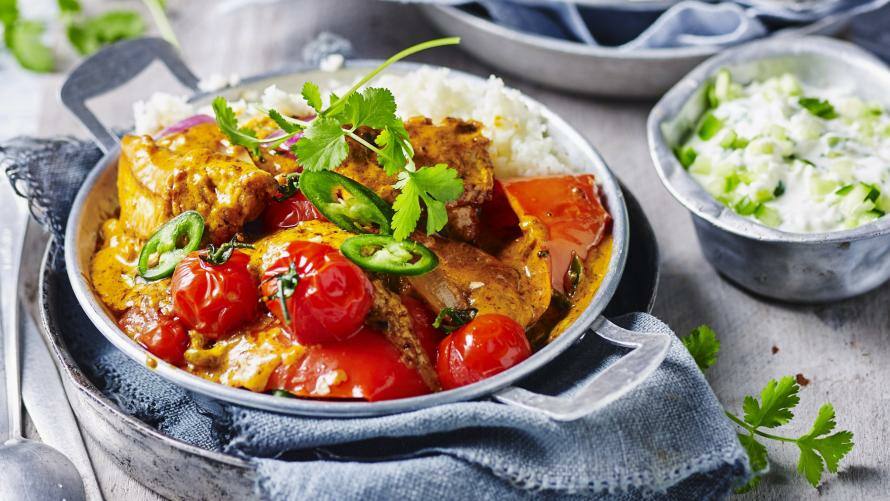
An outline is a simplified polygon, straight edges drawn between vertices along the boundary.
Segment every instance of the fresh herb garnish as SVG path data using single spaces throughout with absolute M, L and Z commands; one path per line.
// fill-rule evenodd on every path
M 291 324 L 292 320 L 287 307 L 287 299 L 292 297 L 299 283 L 299 276 L 295 268 L 295 264 L 291 262 L 287 271 L 286 271 L 268 279 L 277 281 L 277 290 L 274 296 L 278 299 L 286 325 Z M 264 298 L 265 301 L 271 298 Z
M 299 190 L 300 173 L 291 173 L 286 176 L 285 182 L 286 183 L 277 187 L 280 196 L 275 197 L 274 201 L 281 202 L 295 195 Z
M 450 333 L 473 320 L 478 312 L 476 308 L 461 309 L 457 308 L 445 307 L 440 310 L 432 325 L 435 328 L 444 330 L 446 332 Z
M 200 255 L 201 259 L 206 262 L 213 265 L 221 265 L 227 262 L 236 248 L 241 248 L 254 249 L 253 245 L 237 241 L 234 235 L 231 240 L 222 244 L 218 247 L 212 244 L 209 245 L 207 252 Z
M 393 236 L 398 240 L 404 240 L 414 231 L 421 216 L 421 200 L 426 210 L 426 233 L 432 234 L 442 229 L 447 223 L 446 204 L 459 198 L 463 191 L 463 184 L 456 171 L 443 164 L 417 168 L 413 161 L 414 151 L 403 123 L 396 113 L 395 98 L 389 90 L 382 88 L 359 89 L 387 67 L 400 59 L 429 48 L 459 43 L 459 38 L 454 37 L 428 41 L 406 49 L 393 56 L 362 78 L 342 96 L 330 95 L 328 108 L 323 108 L 323 100 L 318 86 L 308 81 L 302 88 L 302 96 L 318 114 L 312 119 L 302 120 L 284 116 L 275 110 L 269 110 L 268 115 L 286 133 L 272 138 L 259 139 L 254 131 L 239 126 L 235 114 L 222 97 L 217 97 L 213 103 L 217 123 L 233 144 L 243 146 L 259 157 L 261 147 L 276 147 L 300 133 L 299 139 L 290 147 L 305 171 L 319 171 L 336 169 L 345 159 L 349 151 L 347 137 L 375 153 L 379 164 L 387 174 L 399 178 L 394 187 L 401 191 L 394 203 Z M 362 126 L 380 131 L 373 144 L 356 132 Z
M 830 102 L 816 98 L 808 97 L 802 97 L 798 99 L 798 104 L 815 116 L 828 120 L 839 117 L 833 106 Z
M 572 252 L 572 259 L 569 267 L 566 273 L 566 281 L 567 285 L 566 294 L 569 296 L 573 296 L 577 290 L 577 288 L 581 281 L 584 269 L 582 259 L 574 252 Z
M 73 18 L 68 21 L 66 31 L 69 40 L 77 52 L 82 55 L 89 55 L 108 45 L 118 41 L 137 37 L 143 34 L 145 30 L 145 25 L 139 14 L 135 11 L 113 10 L 90 18 L 80 19 Z
M 750 394 L 743 399 L 743 418 L 725 410 L 729 419 L 743 430 L 738 436 L 749 457 L 750 466 L 757 476 L 736 491 L 740 493 L 750 491 L 760 483 L 762 474 L 768 469 L 768 450 L 758 439 L 768 439 L 797 445 L 800 451 L 797 470 L 814 487 L 818 486 L 826 469 L 831 473 L 837 473 L 839 463 L 853 448 L 853 433 L 845 430 L 832 433 L 836 426 L 834 407 L 828 403 L 821 406 L 809 432 L 796 438 L 780 436 L 765 432 L 764 428 L 775 428 L 789 423 L 794 417 L 793 410 L 799 402 L 799 387 L 794 376 L 786 376 L 776 380 L 770 380 L 761 392 L 759 400 Z M 715 363 L 720 345 L 713 330 L 704 325 L 693 330 L 691 334 L 683 338 L 683 343 L 689 350 L 696 362 L 703 371 Z

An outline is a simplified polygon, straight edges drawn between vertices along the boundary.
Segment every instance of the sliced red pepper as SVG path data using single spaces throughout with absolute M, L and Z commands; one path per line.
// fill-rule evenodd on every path
M 565 293 L 564 280 L 574 255 L 584 259 L 590 249 L 601 241 L 607 230 L 611 219 L 600 199 L 598 189 L 593 175 L 586 174 L 575 176 L 557 176 L 526 178 L 504 181 L 504 187 L 512 206 L 518 214 L 533 216 L 539 219 L 549 230 L 549 239 L 544 246 L 549 253 L 551 264 L 551 281 L 554 289 Z
M 360 399 L 375 401 L 415 396 L 430 393 L 417 371 L 408 367 L 401 361 L 399 352 L 381 333 L 368 328 L 364 328 L 345 341 L 309 346 L 304 356 L 295 363 L 281 366 L 270 377 L 266 391 L 285 390 L 296 396 L 305 397 L 339 399 Z

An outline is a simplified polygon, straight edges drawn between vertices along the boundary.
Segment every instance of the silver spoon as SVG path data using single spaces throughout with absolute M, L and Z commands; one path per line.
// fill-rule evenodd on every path
M 9 420 L 9 438 L 0 448 L 0 499 L 10 501 L 19 499 L 80 501 L 86 499 L 83 481 L 74 464 L 59 451 L 43 443 L 25 439 L 22 432 L 21 391 L 20 370 L 18 281 L 23 242 L 28 215 L 23 200 L 13 193 L 8 184 L 0 177 L 5 189 L 0 194 L 0 217 L 7 222 L 0 229 L 0 288 L 5 359 L 6 385 Z

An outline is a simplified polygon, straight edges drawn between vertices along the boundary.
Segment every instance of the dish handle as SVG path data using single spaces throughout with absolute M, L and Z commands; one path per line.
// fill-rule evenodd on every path
M 178 51 L 174 46 L 162 39 L 150 37 L 120 42 L 109 46 L 91 56 L 74 69 L 63 84 L 61 91 L 61 101 L 73 113 L 95 138 L 103 152 L 107 153 L 116 147 L 118 139 L 95 115 L 87 106 L 88 100 L 113 90 L 130 81 L 156 60 L 160 60 L 180 83 L 193 90 L 197 90 L 199 80 L 183 61 Z
M 610 404 L 635 388 L 652 374 L 665 359 L 674 337 L 670 334 L 649 332 L 635 332 L 620 327 L 600 316 L 591 327 L 597 335 L 614 345 L 634 349 L 602 371 L 569 396 L 551 396 L 539 394 L 517 387 L 509 387 L 494 394 L 493 398 L 500 402 L 540 412 L 557 421 L 573 421 L 588 415 Z

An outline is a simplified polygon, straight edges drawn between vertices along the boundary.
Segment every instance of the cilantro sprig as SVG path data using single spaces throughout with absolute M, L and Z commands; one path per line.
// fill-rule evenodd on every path
M 224 98 L 216 97 L 212 106 L 219 126 L 233 144 L 242 146 L 260 157 L 263 148 L 276 148 L 296 137 L 290 148 L 305 171 L 332 170 L 341 165 L 349 153 L 348 138 L 375 153 L 377 161 L 387 174 L 398 178 L 393 187 L 400 191 L 394 203 L 393 235 L 396 240 L 404 240 L 415 230 L 425 207 L 426 213 L 426 233 L 432 234 L 444 228 L 448 220 L 445 204 L 459 198 L 463 192 L 463 184 L 456 170 L 444 164 L 418 167 L 413 163 L 414 151 L 404 124 L 396 113 L 397 106 L 393 94 L 386 88 L 363 87 L 391 64 L 426 49 L 460 43 L 458 37 L 452 37 L 427 41 L 408 48 L 394 55 L 360 79 L 342 96 L 330 94 L 327 108 L 317 83 L 306 82 L 301 91 L 302 96 L 316 114 L 313 118 L 304 120 L 286 116 L 274 109 L 265 111 L 284 133 L 273 137 L 258 138 L 255 131 L 238 125 L 237 117 Z M 360 127 L 367 127 L 379 131 L 373 143 L 358 133 Z
M 747 395 L 743 401 L 743 417 L 725 410 L 729 419 L 742 429 L 737 437 L 749 456 L 749 463 L 756 476 L 735 492 L 740 493 L 751 491 L 760 483 L 762 475 L 769 470 L 768 450 L 759 439 L 795 444 L 800 452 L 796 470 L 815 488 L 820 484 L 824 472 L 837 473 L 840 461 L 853 449 L 853 432 L 844 430 L 831 433 L 836 429 L 835 410 L 829 402 L 821 406 L 809 431 L 796 438 L 777 435 L 763 431 L 788 424 L 794 417 L 793 410 L 798 404 L 800 387 L 792 375 L 768 381 L 758 397 Z M 681 340 L 703 371 L 715 363 L 721 345 L 713 330 L 703 324 Z

